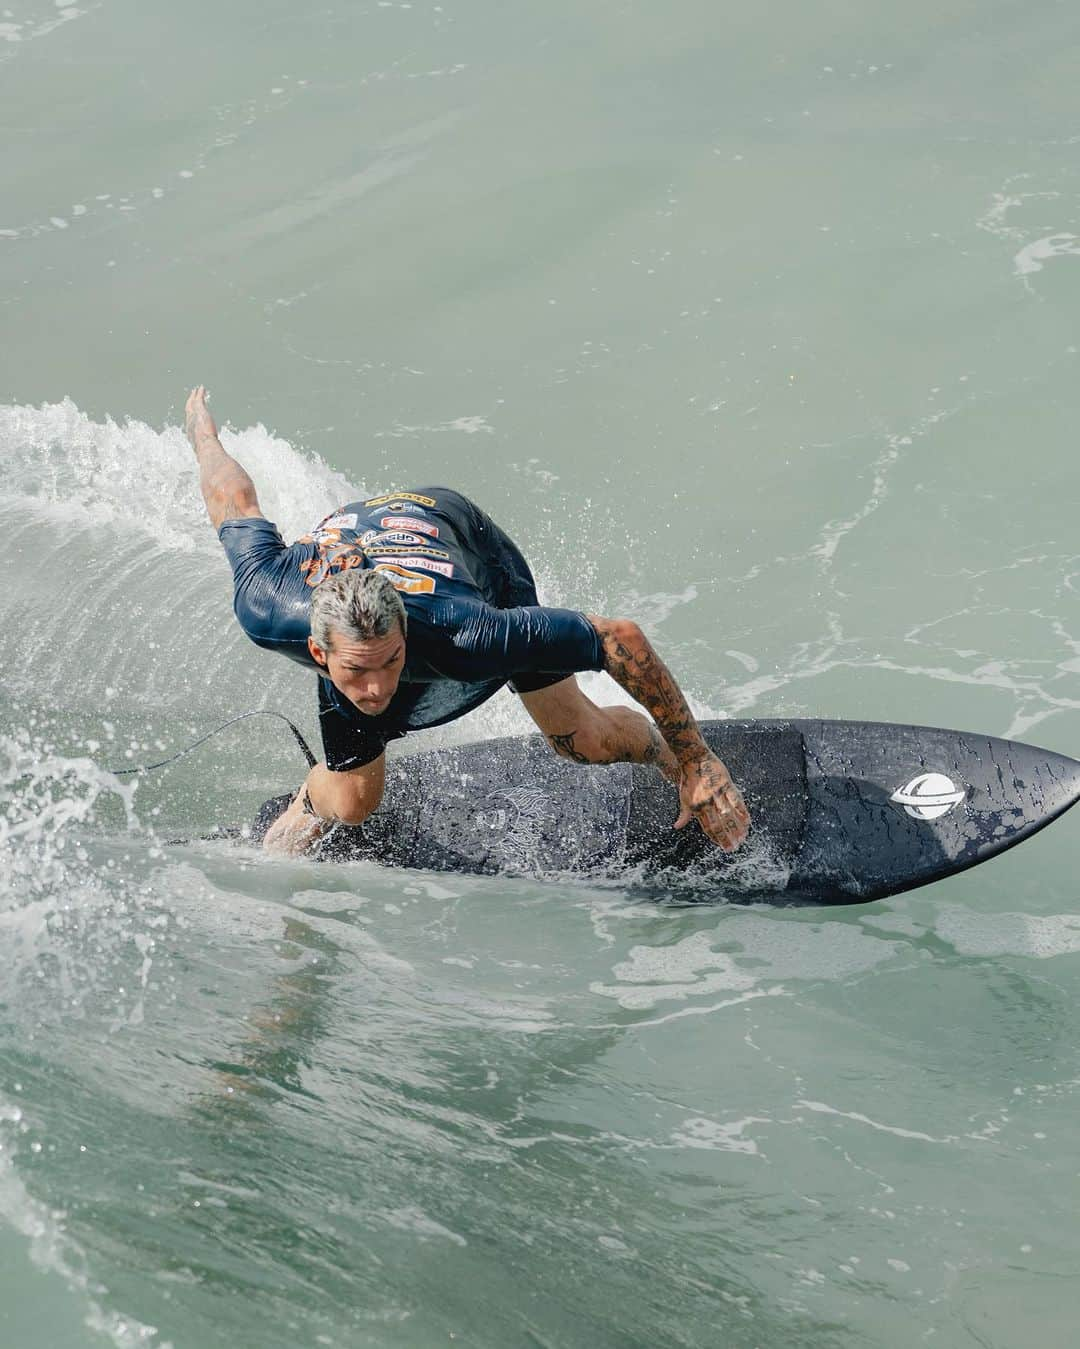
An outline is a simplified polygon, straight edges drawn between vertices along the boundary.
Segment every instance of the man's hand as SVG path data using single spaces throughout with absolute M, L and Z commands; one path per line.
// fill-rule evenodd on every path
M 266 832 L 262 845 L 265 851 L 275 856 L 301 856 L 326 832 L 330 822 L 305 812 L 302 804 L 304 787 L 300 788 L 290 804 Z
M 706 750 L 700 758 L 683 763 L 679 787 L 681 811 L 674 827 L 680 830 L 696 818 L 705 834 L 725 851 L 733 851 L 745 840 L 749 828 L 750 816 L 742 797 L 722 761 Z
M 681 690 L 637 624 L 629 620 L 609 619 L 586 615 L 601 640 L 607 673 L 650 713 L 677 766 L 681 809 L 675 828 L 682 828 L 695 817 L 708 837 L 727 852 L 735 850 L 747 836 L 750 820 L 744 801 L 722 762 L 708 749 Z
M 185 410 L 185 429 L 199 465 L 200 486 L 214 530 L 218 530 L 224 521 L 263 516 L 254 484 L 242 466 L 225 451 L 218 437 L 217 426 L 206 405 L 207 390 L 201 385 L 193 389 L 188 397 Z
M 216 439 L 218 434 L 217 426 L 206 405 L 207 393 L 205 387 L 200 385 L 193 389 L 188 398 L 185 409 L 185 431 L 194 449 L 200 437 L 208 436 Z

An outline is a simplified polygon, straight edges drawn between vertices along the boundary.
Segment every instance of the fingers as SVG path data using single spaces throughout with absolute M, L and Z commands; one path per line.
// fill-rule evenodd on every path
M 732 852 L 743 842 L 747 833 L 747 825 L 737 821 L 732 812 L 722 812 L 714 806 L 710 806 L 696 816 L 703 830 L 709 838 L 726 852 Z
M 743 799 L 737 788 L 732 785 L 733 799 L 731 799 L 731 809 L 733 817 L 739 826 L 743 828 L 744 832 L 749 828 L 751 817 Z
M 736 831 L 733 821 L 719 809 L 715 803 L 709 802 L 696 813 L 696 817 L 702 830 L 710 840 L 726 851 L 732 851 L 736 845 Z
M 744 841 L 748 833 L 750 822 L 750 814 L 737 787 L 730 781 L 699 805 L 683 807 L 674 827 L 678 829 L 684 828 L 695 817 L 702 830 L 710 840 L 727 852 L 732 852 Z
M 197 447 L 197 439 L 199 435 L 208 433 L 216 436 L 217 429 L 212 415 L 207 406 L 208 393 L 204 385 L 198 385 L 189 393 L 185 408 L 185 431 L 193 447 Z

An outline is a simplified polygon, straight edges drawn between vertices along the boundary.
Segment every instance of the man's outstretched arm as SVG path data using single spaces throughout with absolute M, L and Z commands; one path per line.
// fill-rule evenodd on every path
M 254 484 L 242 466 L 225 451 L 218 437 L 216 424 L 206 405 L 206 391 L 204 386 L 198 386 L 189 395 L 185 411 L 185 430 L 194 450 L 200 469 L 200 487 L 215 531 L 227 520 L 249 517 L 261 517 L 263 513 L 258 501 Z
M 741 795 L 721 760 L 708 749 L 682 692 L 638 625 L 628 620 L 608 619 L 589 615 L 588 620 L 600 636 L 607 673 L 650 713 L 679 766 L 681 813 L 675 827 L 682 828 L 694 817 L 708 836 L 725 850 L 734 850 L 748 833 L 750 817 Z

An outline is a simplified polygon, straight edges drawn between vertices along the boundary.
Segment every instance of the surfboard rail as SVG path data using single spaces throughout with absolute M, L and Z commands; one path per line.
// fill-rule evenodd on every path
M 337 826 L 320 846 L 326 860 L 360 859 L 436 871 L 623 878 L 636 890 L 701 899 L 763 899 L 784 903 L 861 903 L 925 885 L 978 864 L 1036 834 L 1080 800 L 1080 761 L 1027 744 L 947 729 L 861 721 L 761 719 L 705 722 L 702 733 L 742 788 L 754 818 L 750 838 L 736 854 L 723 854 L 695 826 L 676 833 L 677 793 L 653 769 L 638 765 L 580 766 L 554 756 L 541 736 L 513 737 L 399 757 L 389 765 L 384 803 L 362 826 Z M 251 832 L 257 841 L 291 798 L 289 793 L 265 803 Z

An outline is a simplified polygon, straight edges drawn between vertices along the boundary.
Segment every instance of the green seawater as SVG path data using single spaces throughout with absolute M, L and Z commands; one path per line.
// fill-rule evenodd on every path
M 1076 544 L 1080 241 L 1080 29 L 1074 7 L 1054 0 L 767 5 L 365 0 L 329 6 L 11 2 L 0 14 L 0 560 L 0 1346 L 24 1349 L 374 1346 L 378 1349 L 807 1349 L 1071 1347 L 1079 1320 L 1080 817 L 1070 817 L 989 865 L 889 902 L 824 910 L 648 902 L 613 883 L 466 877 L 266 859 L 252 848 L 170 841 L 243 820 L 303 772 L 296 746 L 277 722 L 249 720 L 136 786 L 103 770 L 157 759 L 253 706 L 286 712 L 317 742 L 312 677 L 248 644 L 231 617 L 229 572 L 203 508 L 181 422 L 187 390 L 205 382 L 224 435 L 288 538 L 349 498 L 414 482 L 448 482 L 476 498 L 523 546 L 546 601 L 638 620 L 704 715 L 848 717 L 940 725 L 1020 738 L 1080 757 L 1080 547 Z M 407 740 L 400 752 L 531 730 L 515 697 L 505 692 L 465 721 Z M 600 701 L 623 696 L 604 676 L 584 685 Z

